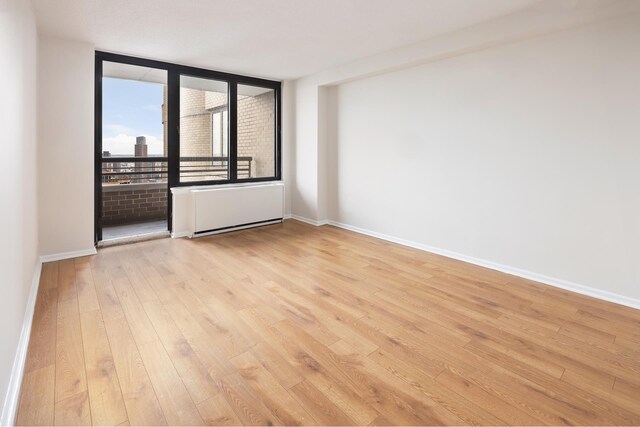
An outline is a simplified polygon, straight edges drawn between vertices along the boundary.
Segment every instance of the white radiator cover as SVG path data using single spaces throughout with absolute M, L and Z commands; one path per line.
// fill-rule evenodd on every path
M 268 223 L 281 221 L 284 216 L 284 183 L 275 183 L 235 186 L 172 188 L 173 198 L 173 211 L 174 237 L 187 236 L 192 237 L 202 234 L 207 234 L 262 225 Z M 178 224 L 186 224 L 186 230 L 175 230 Z M 179 217 L 186 214 L 186 218 Z

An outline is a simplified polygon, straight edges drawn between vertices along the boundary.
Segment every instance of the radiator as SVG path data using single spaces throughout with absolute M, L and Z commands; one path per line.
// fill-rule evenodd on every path
M 186 201 L 189 205 L 186 211 L 188 217 L 189 233 L 191 237 L 274 223 L 282 221 L 284 214 L 284 183 L 270 183 L 242 186 L 234 186 L 214 188 L 201 188 L 193 187 L 189 189 L 189 196 Z

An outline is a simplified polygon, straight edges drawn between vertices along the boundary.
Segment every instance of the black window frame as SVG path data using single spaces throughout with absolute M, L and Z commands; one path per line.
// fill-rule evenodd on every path
M 279 143 L 280 127 L 280 117 L 279 113 L 280 109 L 280 97 L 279 90 L 269 87 L 250 83 L 238 82 L 235 86 L 236 91 L 235 94 L 236 119 L 235 117 L 236 128 L 235 130 L 237 131 L 237 84 L 261 88 L 274 89 L 274 118 L 275 122 L 274 131 L 275 132 L 274 139 L 275 144 L 274 151 L 275 149 L 274 158 L 274 170 L 276 175 L 280 176 L 280 172 L 279 168 L 280 162 L 280 147 Z M 242 183 L 250 182 L 254 179 L 258 181 L 269 181 L 271 177 L 254 178 L 250 178 L 239 179 L 236 177 L 237 182 Z M 236 133 L 236 149 L 237 147 L 237 132 Z
M 167 211 L 168 230 L 172 232 L 172 199 L 169 195 L 172 187 L 209 186 L 266 182 L 282 180 L 282 142 L 281 137 L 282 105 L 282 82 L 178 64 L 102 51 L 95 51 L 95 75 L 94 98 L 95 104 L 94 127 L 95 161 L 95 234 L 94 238 L 96 245 L 103 237 L 100 222 L 102 215 L 102 90 L 103 62 L 111 62 L 167 70 L 167 95 L 168 183 Z M 228 139 L 229 173 L 227 180 L 215 180 L 180 182 L 180 141 L 179 137 L 180 75 L 224 81 L 228 83 Z M 237 173 L 237 89 L 238 84 L 274 89 L 275 101 L 275 127 L 275 137 L 274 176 L 238 179 Z
M 231 148 L 233 144 L 237 146 L 237 138 L 232 145 L 232 134 L 231 127 L 232 127 L 231 116 L 231 103 L 230 96 L 232 83 L 224 79 L 210 76 L 196 74 L 189 72 L 178 71 L 176 79 L 178 85 L 176 88 L 177 105 L 174 109 L 177 131 L 176 139 L 175 143 L 177 152 L 175 159 L 180 159 L 180 137 L 179 139 L 180 113 L 179 109 L 180 101 L 180 77 L 183 76 L 205 79 L 215 80 L 227 83 L 227 94 L 228 122 L 228 158 L 229 156 L 228 164 L 227 179 L 206 180 L 198 181 L 180 181 L 180 162 L 176 161 L 175 179 L 176 183 L 175 186 L 195 186 L 230 184 L 235 183 L 232 177 L 237 177 L 237 166 L 236 157 L 232 157 L 232 151 L 236 152 L 238 151 Z M 169 147 L 171 144 L 171 137 L 169 137 Z M 172 108 L 168 108 L 168 118 L 169 112 Z M 210 70 L 200 70 L 211 72 Z M 190 69 L 193 67 L 185 67 Z M 173 174 L 169 171 L 169 175 Z

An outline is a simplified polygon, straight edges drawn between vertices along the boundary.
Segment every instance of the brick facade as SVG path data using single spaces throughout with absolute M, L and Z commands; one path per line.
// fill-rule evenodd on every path
M 238 100 L 238 133 L 237 137 L 238 157 L 249 156 L 253 158 L 252 177 L 266 177 L 275 175 L 274 163 L 275 147 L 275 104 L 274 91 L 270 90 L 258 96 L 240 96 Z
M 251 177 L 275 176 L 274 164 L 275 148 L 275 104 L 274 91 L 270 90 L 262 94 L 255 96 L 238 96 L 238 157 L 252 157 Z M 202 91 L 183 87 L 180 91 L 180 157 L 198 156 L 208 157 L 213 155 L 212 140 L 212 114 L 227 105 L 227 94 L 223 93 Z M 166 111 L 167 95 L 165 88 L 164 101 L 162 114 L 164 129 L 164 137 L 165 155 L 167 151 L 167 115 Z
M 165 219 L 167 216 L 167 183 L 146 183 L 142 184 L 116 185 L 103 187 L 103 213 L 102 222 L 104 226 L 132 223 L 150 220 Z

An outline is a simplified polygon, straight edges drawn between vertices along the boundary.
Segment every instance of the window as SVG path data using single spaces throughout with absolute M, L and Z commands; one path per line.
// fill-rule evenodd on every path
M 242 77 L 242 83 L 233 78 L 223 79 L 217 73 L 201 71 L 180 73 L 179 82 L 179 131 L 178 135 L 179 157 L 178 185 L 208 184 L 275 180 L 280 178 L 278 134 L 279 125 L 278 108 L 280 84 L 276 82 L 254 81 Z
M 140 183 L 146 185 L 164 185 L 168 187 L 241 183 L 277 180 L 281 179 L 280 129 L 281 113 L 281 82 L 103 52 L 96 52 L 95 95 L 95 216 L 96 242 L 101 239 L 101 228 L 103 196 L 101 189 L 103 182 L 107 184 Z M 114 94 L 128 98 L 131 105 L 141 105 L 135 112 L 126 112 L 129 118 L 140 118 L 134 127 L 116 120 L 124 112 L 112 111 Z M 168 225 L 171 229 L 171 198 L 167 197 Z M 111 91 L 110 86 L 126 86 L 115 92 Z M 154 113 L 150 120 L 145 119 Z M 146 102 L 152 96 L 152 102 Z
M 230 177 L 230 160 L 228 154 L 228 114 L 224 114 L 228 109 L 228 83 L 223 81 L 182 75 L 180 79 L 180 119 L 179 123 L 180 169 L 179 182 L 229 181 Z
M 271 177 L 275 176 L 276 141 L 275 124 L 275 89 L 239 84 L 237 92 L 237 138 L 238 160 L 238 178 L 243 165 L 249 168 L 249 174 L 247 178 L 255 177 L 256 178 Z

